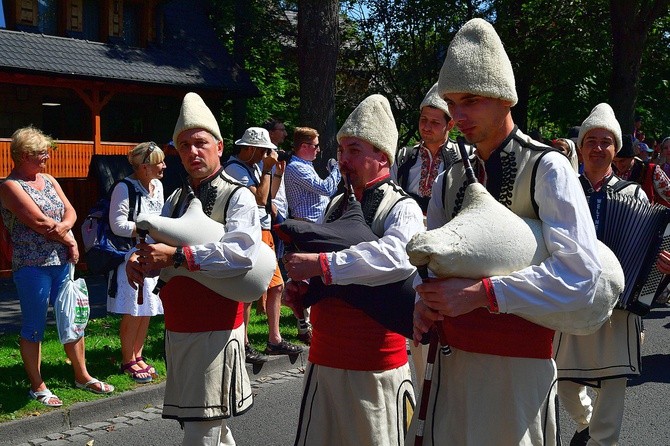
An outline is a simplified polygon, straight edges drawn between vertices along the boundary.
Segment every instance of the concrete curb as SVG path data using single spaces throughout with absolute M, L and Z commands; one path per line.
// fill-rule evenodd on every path
M 50 434 L 61 433 L 78 427 L 104 421 L 130 412 L 154 406 L 162 406 L 165 382 L 155 385 L 146 385 L 127 392 L 94 401 L 74 404 L 64 409 L 57 410 L 34 417 L 29 417 L 0 424 L 0 446 L 24 443 L 37 438 L 46 437 Z M 305 368 L 309 350 L 306 346 L 304 352 L 296 356 L 271 356 L 268 362 L 260 366 L 247 364 L 247 371 L 252 384 L 276 373 L 298 368 Z

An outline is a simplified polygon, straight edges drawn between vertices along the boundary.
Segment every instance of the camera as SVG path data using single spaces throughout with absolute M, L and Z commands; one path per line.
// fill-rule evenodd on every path
M 277 149 L 278 157 L 278 161 L 281 162 L 286 161 L 284 162 L 289 162 L 292 156 L 293 156 L 293 152 L 289 150 L 290 151 L 284 151 L 286 150 L 279 149 L 278 151 Z

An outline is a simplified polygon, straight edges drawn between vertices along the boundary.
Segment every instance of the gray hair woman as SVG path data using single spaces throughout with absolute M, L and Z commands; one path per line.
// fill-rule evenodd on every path
M 12 136 L 10 151 L 14 166 L 10 174 L 0 187 L 0 202 L 3 221 L 10 231 L 13 248 L 12 263 L 13 276 L 20 302 L 22 315 L 22 326 L 19 343 L 21 354 L 30 383 L 29 396 L 47 406 L 58 407 L 62 405 L 62 401 L 48 389 L 41 375 L 41 342 L 44 335 L 48 305 L 55 305 L 61 285 L 69 279 L 70 263 L 76 263 L 79 258 L 79 251 L 71 230 L 76 220 L 76 213 L 59 184 L 51 175 L 43 173 L 53 141 L 35 127 L 26 127 L 17 130 Z M 87 370 L 85 360 L 85 342 L 83 336 L 75 341 L 64 344 L 64 349 L 73 367 L 76 387 L 96 393 L 111 393 L 115 388 L 92 377 Z
M 160 180 L 166 167 L 164 152 L 153 142 L 144 142 L 133 148 L 128 154 L 128 159 L 133 169 L 133 173 L 124 179 L 128 184 L 119 182 L 111 192 L 109 220 L 112 233 L 122 237 L 137 237 L 135 222 L 138 214 L 160 214 L 164 201 L 163 187 Z M 144 361 L 143 351 L 151 316 L 164 313 L 159 296 L 152 293 L 157 283 L 157 277 L 145 277 L 142 289 L 142 304 L 138 304 L 138 290 L 129 284 L 125 270 L 127 262 L 123 262 L 112 276 L 111 280 L 116 280 L 114 292 L 110 292 L 107 303 L 108 311 L 123 315 L 120 326 L 121 354 L 121 371 L 127 374 L 137 383 L 146 383 L 151 381 L 156 374 L 155 368 Z M 133 195 L 138 200 L 134 204 L 134 215 L 129 215 L 130 208 L 129 197 Z M 135 193 L 131 195 L 128 187 L 132 187 Z

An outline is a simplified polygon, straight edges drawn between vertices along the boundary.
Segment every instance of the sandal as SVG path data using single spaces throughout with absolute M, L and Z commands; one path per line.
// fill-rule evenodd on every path
M 47 388 L 41 391 L 35 391 L 29 390 L 29 396 L 33 399 L 48 407 L 58 407 L 62 406 L 63 402 L 51 402 L 55 399 L 60 401 L 60 398 L 54 394 Z
M 75 381 L 76 388 L 89 391 L 96 394 L 108 394 L 114 391 L 114 386 L 106 383 L 94 378 L 93 378 L 84 384 L 78 383 L 80 382 Z M 95 387 L 96 384 L 99 384 L 100 389 Z
M 137 365 L 137 361 L 131 361 L 125 364 L 122 364 L 121 368 L 121 372 L 127 374 L 137 383 L 143 384 L 151 382 L 154 379 L 150 376 L 139 376 L 142 374 L 149 375 L 149 373 L 146 369 L 133 370 L 132 367 Z
M 144 357 L 143 356 L 139 356 L 135 358 L 136 362 L 141 367 L 139 364 L 141 362 L 145 362 L 146 366 L 143 370 L 147 373 L 151 375 L 151 377 L 155 379 L 159 376 L 154 366 L 146 362 Z

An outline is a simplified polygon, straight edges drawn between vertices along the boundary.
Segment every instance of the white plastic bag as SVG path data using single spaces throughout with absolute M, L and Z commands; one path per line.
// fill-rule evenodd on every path
M 63 344 L 74 342 L 84 336 L 84 332 L 88 322 L 90 312 L 88 292 L 85 280 L 81 278 L 74 280 L 74 265 L 70 263 L 70 270 L 69 279 L 63 283 L 60 289 L 54 305 L 54 311 L 60 342 Z

